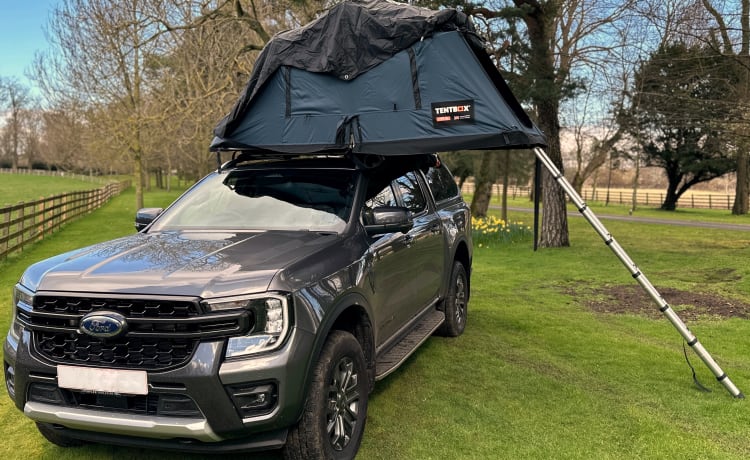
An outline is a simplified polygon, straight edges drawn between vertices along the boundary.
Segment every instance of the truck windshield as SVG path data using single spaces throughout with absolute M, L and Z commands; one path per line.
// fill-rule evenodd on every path
M 294 169 L 249 169 L 213 174 L 205 179 L 181 198 L 155 221 L 152 231 L 203 229 L 259 230 L 298 230 L 343 232 L 350 215 L 354 193 L 354 172 L 349 170 Z

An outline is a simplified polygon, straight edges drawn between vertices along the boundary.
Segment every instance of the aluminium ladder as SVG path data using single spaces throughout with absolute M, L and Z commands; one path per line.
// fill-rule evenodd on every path
M 609 247 L 630 272 L 632 276 L 650 296 L 657 305 L 660 311 L 668 319 L 694 351 L 711 371 L 717 379 L 729 392 L 735 398 L 744 398 L 743 394 L 733 383 L 675 312 L 671 308 L 655 288 L 591 210 L 587 206 L 581 197 L 561 173 L 543 149 L 537 146 L 534 150 L 536 156 L 547 169 L 556 181 L 568 195 L 581 213 Z

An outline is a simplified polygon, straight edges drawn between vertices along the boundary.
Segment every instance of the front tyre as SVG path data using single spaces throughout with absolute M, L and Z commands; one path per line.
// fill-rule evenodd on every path
M 333 331 L 328 337 L 313 371 L 313 378 L 303 414 L 299 424 L 290 430 L 283 453 L 285 458 L 290 460 L 313 459 L 333 459 L 338 460 L 353 459 L 357 452 L 361 441 L 366 419 L 368 399 L 368 375 L 363 352 L 359 343 L 352 334 L 342 331 Z
M 439 335 L 450 337 L 457 337 L 463 333 L 466 325 L 467 315 L 467 309 L 469 297 L 469 282 L 466 270 L 460 261 L 455 261 L 452 270 L 448 292 L 443 305 L 443 309 L 445 314 L 445 321 L 438 330 Z

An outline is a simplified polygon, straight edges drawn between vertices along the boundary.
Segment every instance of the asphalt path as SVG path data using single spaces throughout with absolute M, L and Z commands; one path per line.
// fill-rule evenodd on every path
M 612 215 L 600 214 L 594 213 L 601 221 L 610 220 L 634 222 L 649 224 L 674 225 L 675 226 L 692 227 L 727 230 L 750 231 L 750 225 L 712 222 L 688 221 L 665 219 L 632 216 Z M 523 212 L 533 213 L 533 208 L 513 207 L 509 207 L 508 210 Z M 582 214 L 576 211 L 568 211 L 568 216 L 573 217 L 583 217 Z M 497 209 L 501 209 L 501 207 L 493 204 L 490 208 Z

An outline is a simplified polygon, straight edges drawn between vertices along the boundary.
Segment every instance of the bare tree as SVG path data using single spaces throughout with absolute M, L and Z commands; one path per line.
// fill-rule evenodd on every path
M 745 119 L 748 115 L 748 104 L 750 100 L 750 32 L 750 0 L 741 0 L 719 4 L 712 0 L 701 0 L 705 9 L 713 19 L 715 24 L 709 31 L 708 43 L 713 47 L 715 51 L 732 60 L 737 68 L 737 72 L 740 76 L 736 89 L 734 103 L 741 102 L 745 107 Z M 748 146 L 747 138 L 750 134 L 747 120 L 741 120 L 733 126 L 741 140 L 738 144 L 737 155 L 735 201 L 731 212 L 736 215 L 743 215 L 748 213 L 750 209 L 750 157 L 747 152 Z
M 61 106 L 54 110 L 45 111 L 42 116 L 43 130 L 43 137 L 41 141 L 40 157 L 46 164 L 55 166 L 64 170 L 77 170 L 81 165 L 78 160 L 83 149 L 83 135 L 86 125 L 82 110 L 78 107 L 69 105 Z
M 24 114 L 30 99 L 28 88 L 21 84 L 17 79 L 11 78 L 0 78 L 0 107 L 7 109 L 7 119 L 4 134 L 5 139 L 2 144 L 4 156 L 10 159 L 12 170 L 17 170 L 19 163 L 19 158 L 21 154 L 23 133 Z
M 88 107 L 107 108 L 111 114 L 119 113 L 125 121 L 120 124 L 117 133 L 109 132 L 110 136 L 122 139 L 120 149 L 131 159 L 136 188 L 136 206 L 143 207 L 143 163 L 145 154 L 143 144 L 144 115 L 143 111 L 147 82 L 144 77 L 145 60 L 159 52 L 163 29 L 153 17 L 162 4 L 157 0 L 124 0 L 116 2 L 105 0 L 63 0 L 52 13 L 48 29 L 55 52 L 39 57 L 36 67 L 36 75 L 49 100 L 59 104 L 71 101 L 81 101 Z M 98 124 L 100 132 L 113 125 Z

